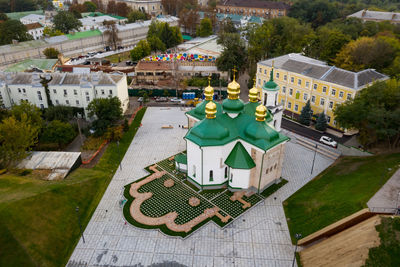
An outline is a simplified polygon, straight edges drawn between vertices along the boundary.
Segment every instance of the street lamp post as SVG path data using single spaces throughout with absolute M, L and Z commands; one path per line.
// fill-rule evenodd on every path
M 295 235 L 296 243 L 294 252 L 294 256 L 292 264 L 292 267 L 294 267 L 294 266 L 296 259 L 296 255 L 298 243 L 298 241 L 302 236 L 300 233 L 296 233 Z
M 120 160 L 119 165 L 121 171 L 122 169 L 122 161 L 120 153 L 119 144 L 119 139 L 117 142 L 118 156 L 118 157 Z
M 80 229 L 80 233 L 82 237 L 83 241 L 84 244 L 85 242 L 85 241 L 82 229 L 80 218 L 79 212 L 79 208 L 77 205 L 76 209 L 75 209 L 77 214 L 79 227 Z
M 318 144 L 315 144 L 314 156 L 313 159 L 311 171 L 311 175 L 313 172 L 314 166 L 317 150 Z

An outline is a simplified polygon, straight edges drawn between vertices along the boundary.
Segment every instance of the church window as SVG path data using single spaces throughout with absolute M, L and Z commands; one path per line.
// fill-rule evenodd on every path
M 229 168 L 225 167 L 225 178 L 228 178 L 228 169 Z
M 269 170 L 269 168 L 266 169 L 266 174 L 268 174 Z
M 273 167 L 271 165 L 270 170 L 271 173 L 273 171 Z
M 209 175 L 209 181 L 212 182 L 213 180 L 213 172 L 214 171 L 210 170 Z
M 230 182 L 234 181 L 233 180 L 233 174 L 231 174 Z
M 275 163 L 274 168 L 275 170 L 277 167 L 277 163 Z
M 193 165 L 193 177 L 196 177 L 196 167 L 197 166 Z

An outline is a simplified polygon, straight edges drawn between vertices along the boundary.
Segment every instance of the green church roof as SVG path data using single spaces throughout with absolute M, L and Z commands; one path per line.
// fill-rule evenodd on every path
M 251 169 L 255 167 L 256 165 L 253 160 L 244 147 L 241 142 L 237 142 L 236 144 L 225 161 L 225 164 L 232 168 L 237 169 Z
M 183 164 L 187 164 L 187 155 L 185 154 L 180 153 L 182 154 L 175 155 L 174 160 L 179 163 Z
M 264 89 L 262 90 L 271 91 L 277 91 L 279 90 L 279 86 L 274 82 L 273 77 L 273 68 L 270 73 L 270 80 L 264 84 L 262 88 Z
M 290 140 L 285 135 L 281 134 L 269 126 L 266 121 L 261 122 L 257 122 L 254 115 L 249 115 L 243 112 L 238 114 L 234 119 L 225 113 L 221 114 L 214 119 L 205 119 L 196 123 L 188 132 L 185 137 L 187 139 L 202 147 L 209 146 L 219 146 L 224 145 L 236 140 L 241 139 L 265 151 L 285 141 Z
M 185 113 L 199 120 L 201 120 L 205 118 L 205 106 L 211 101 L 205 100 L 198 104 L 197 104 L 195 108 Z M 217 112 L 216 116 L 217 116 L 222 113 L 222 107 L 220 103 L 214 102 L 216 104 L 217 108 Z
M 228 98 L 224 100 L 222 104 L 223 108 L 223 111 L 229 113 L 239 113 L 243 110 L 244 104 L 242 100 L 241 99 L 237 99 L 233 100 Z

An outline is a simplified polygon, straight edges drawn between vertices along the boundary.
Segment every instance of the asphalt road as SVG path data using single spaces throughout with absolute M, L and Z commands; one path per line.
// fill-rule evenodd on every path
M 303 126 L 293 122 L 283 117 L 281 127 L 287 130 L 291 131 L 295 133 L 311 139 L 317 141 L 322 137 L 320 136 L 326 136 L 330 137 L 337 142 L 342 144 L 351 139 L 351 136 L 343 136 L 342 138 L 332 135 L 328 133 L 319 133 L 319 132 L 309 128 Z

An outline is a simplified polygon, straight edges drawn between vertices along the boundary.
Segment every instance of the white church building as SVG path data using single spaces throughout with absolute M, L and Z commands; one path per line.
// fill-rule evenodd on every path
M 265 89 L 260 102 L 258 88 L 252 88 L 249 92 L 249 102 L 245 103 L 239 98 L 240 92 L 240 86 L 235 80 L 235 75 L 233 80 L 228 86 L 228 98 L 223 101 L 222 105 L 213 101 L 214 91 L 210 85 L 204 90 L 205 100 L 187 113 L 189 129 L 185 137 L 187 145 L 187 152 L 186 157 L 179 156 L 175 157 L 176 165 L 183 171 L 187 172 L 187 179 L 200 189 L 207 189 L 228 188 L 232 191 L 247 190 L 245 191 L 261 192 L 270 185 L 280 182 L 285 144 L 289 139 L 278 131 L 282 114 L 277 111 L 276 96 L 277 91 L 270 82 L 264 84 Z M 264 103 L 271 109 L 275 111 L 274 115 L 268 110 Z

